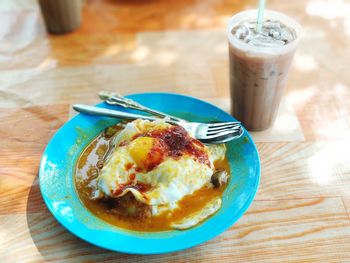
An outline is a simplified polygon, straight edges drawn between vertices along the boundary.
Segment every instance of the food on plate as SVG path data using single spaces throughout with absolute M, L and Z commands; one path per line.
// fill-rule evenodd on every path
M 97 216 L 119 227 L 141 231 L 157 231 L 173 229 L 184 229 L 192 227 L 198 224 L 221 208 L 221 197 L 229 178 L 229 167 L 225 158 L 226 148 L 224 144 L 218 145 L 205 145 L 188 134 L 182 127 L 169 124 L 161 119 L 156 121 L 138 120 L 128 123 L 124 123 L 108 128 L 88 145 L 78 160 L 75 179 L 78 193 L 81 199 L 91 212 Z M 112 141 L 115 147 L 111 148 Z
M 172 223 L 171 226 L 176 229 L 186 229 L 192 227 L 196 225 L 208 217 L 216 212 L 221 206 L 221 202 L 222 202 L 220 197 L 216 197 L 216 198 L 208 202 L 202 209 L 191 214 L 183 218 L 182 220 Z
M 215 172 L 214 172 L 212 176 L 211 175 L 211 180 L 212 184 L 216 187 L 219 187 L 227 183 L 228 177 L 228 175 L 226 171 L 224 170 L 219 170 Z

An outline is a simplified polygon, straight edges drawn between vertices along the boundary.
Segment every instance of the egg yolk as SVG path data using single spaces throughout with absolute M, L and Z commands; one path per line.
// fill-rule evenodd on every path
M 130 145 L 129 152 L 131 156 L 137 165 L 138 169 L 144 172 L 151 170 L 162 162 L 166 156 L 166 149 L 163 143 L 159 139 L 150 137 L 139 137 L 132 141 Z

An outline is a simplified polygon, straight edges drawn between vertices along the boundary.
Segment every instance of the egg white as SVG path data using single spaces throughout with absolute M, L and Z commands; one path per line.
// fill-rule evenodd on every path
M 129 192 L 133 194 L 137 200 L 146 204 L 152 206 L 152 214 L 156 215 L 166 210 L 172 210 L 177 207 L 177 203 L 186 195 L 190 194 L 206 185 L 211 186 L 210 181 L 215 168 L 213 164 L 216 160 L 224 159 L 226 150 L 225 145 L 212 145 L 205 148 L 209 156 L 210 166 L 199 162 L 189 155 L 185 154 L 178 159 L 168 157 L 151 171 L 147 172 L 138 172 L 134 169 L 137 165 L 130 154 L 130 145 L 128 145 L 116 147 L 110 158 L 103 168 L 97 180 L 99 189 L 107 195 L 111 196 L 113 192 L 122 184 L 130 184 L 130 174 L 135 174 L 135 178 L 132 183 L 141 183 L 151 185 L 151 189 L 142 193 L 136 189 L 128 188 L 118 195 L 118 197 L 122 196 Z M 137 120 L 127 124 L 125 128 L 119 133 L 115 139 L 117 145 L 124 141 L 130 141 L 133 136 L 141 132 L 145 132 L 158 129 L 163 129 L 171 126 L 162 120 L 153 122 L 142 120 Z M 128 170 L 125 168 L 127 164 L 133 164 L 133 168 Z

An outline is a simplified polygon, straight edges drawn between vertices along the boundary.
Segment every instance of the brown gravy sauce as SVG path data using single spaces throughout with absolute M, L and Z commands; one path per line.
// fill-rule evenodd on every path
M 176 222 L 193 213 L 200 210 L 210 201 L 214 198 L 222 195 L 227 185 L 217 188 L 211 188 L 203 187 L 192 194 L 184 197 L 178 204 L 178 208 L 170 212 L 165 212 L 157 216 L 145 218 L 134 217 L 119 215 L 111 213 L 110 207 L 107 203 L 100 200 L 91 200 L 90 197 L 93 187 L 91 183 L 98 175 L 102 165 L 102 160 L 109 147 L 110 141 L 113 135 L 124 128 L 120 125 L 116 125 L 108 128 L 94 139 L 90 143 L 83 151 L 76 164 L 75 179 L 76 190 L 82 202 L 94 215 L 115 226 L 131 230 L 149 232 L 171 230 L 171 222 Z M 217 169 L 225 169 L 230 175 L 229 165 L 226 159 L 214 164 Z

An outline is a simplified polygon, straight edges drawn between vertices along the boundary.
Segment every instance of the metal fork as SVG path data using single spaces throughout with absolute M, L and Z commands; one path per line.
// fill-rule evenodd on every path
M 117 105 L 126 108 L 134 109 L 152 114 L 152 115 L 162 117 L 167 117 L 171 119 L 172 120 L 186 122 L 188 121 L 177 117 L 173 116 L 147 107 L 143 105 L 142 105 L 135 101 L 125 97 L 117 93 L 113 93 L 105 91 L 102 91 L 98 93 L 99 98 L 105 102 L 110 105 Z
M 175 120 L 168 118 L 163 119 L 168 123 L 181 126 L 192 136 L 201 141 L 208 144 L 216 144 L 228 142 L 228 141 L 239 138 L 243 135 L 244 131 L 240 123 L 238 122 L 209 123 L 204 123 L 181 121 Z M 87 105 L 77 104 L 73 105 L 73 109 L 84 114 L 95 115 L 110 117 L 114 117 L 122 119 L 132 119 L 130 120 L 141 119 L 150 120 L 152 121 L 159 120 L 159 118 L 148 116 L 130 113 L 91 106 Z
M 198 135 L 197 139 L 204 140 L 210 140 L 214 136 L 216 137 L 216 132 L 224 132 L 236 127 L 240 122 L 215 123 L 210 123 L 207 125 L 203 123 L 190 123 L 186 120 L 149 108 L 119 94 L 106 91 L 102 91 L 98 93 L 99 98 L 105 102 L 110 105 L 116 105 L 121 106 L 125 108 L 130 108 L 149 113 L 153 115 L 163 117 L 167 117 L 171 120 L 182 122 L 182 126 L 193 135 L 193 134 Z

